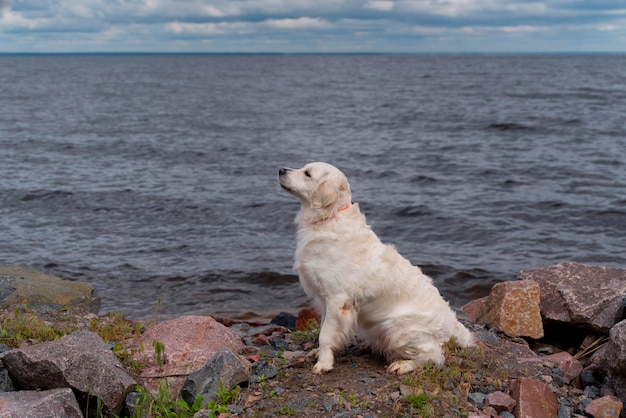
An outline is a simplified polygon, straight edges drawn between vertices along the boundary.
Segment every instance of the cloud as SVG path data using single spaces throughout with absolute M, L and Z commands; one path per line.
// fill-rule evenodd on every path
M 380 0 L 370 1 L 366 2 L 364 6 L 365 8 L 380 11 L 390 11 L 394 9 L 395 5 L 396 4 L 392 1 Z
M 333 27 L 329 23 L 317 18 L 303 17 L 293 19 L 269 19 L 263 23 L 269 27 L 280 29 L 327 29 Z
M 45 43 L 48 50 L 55 39 L 60 47 L 71 49 L 72 40 L 80 40 L 80 48 L 107 48 L 114 49 L 134 44 L 152 50 L 179 51 L 181 43 L 194 50 L 202 51 L 205 46 L 236 49 L 245 44 L 247 49 L 274 47 L 300 51 L 363 49 L 386 51 L 454 50 L 499 48 L 507 50 L 504 40 L 508 35 L 517 37 L 510 45 L 511 50 L 522 47 L 531 50 L 543 50 L 546 38 L 559 40 L 558 47 L 576 50 L 584 36 L 585 44 L 600 49 L 626 50 L 626 3 L 621 0 L 349 0 L 82 0 L 0 0 L 0 51 L 18 48 L 34 48 Z M 471 44 L 466 41 L 481 38 L 482 43 Z M 501 35 L 503 39 L 488 39 L 495 35 Z

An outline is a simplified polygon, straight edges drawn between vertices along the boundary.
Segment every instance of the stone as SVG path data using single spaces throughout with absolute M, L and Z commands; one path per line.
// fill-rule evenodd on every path
M 200 369 L 221 350 L 227 349 L 238 354 L 245 346 L 240 336 L 209 316 L 184 316 L 162 322 L 148 329 L 139 337 L 128 342 L 134 347 L 144 347 L 143 351 L 137 349 L 133 354 L 133 360 L 139 362 L 143 367 L 138 379 L 139 383 L 151 393 L 157 395 L 160 381 L 166 378 L 172 397 L 177 397 L 187 377 L 193 372 Z M 159 365 L 153 341 L 161 343 L 164 347 L 161 366 Z
M 23 308 L 37 312 L 54 311 L 69 309 L 79 312 L 98 314 L 101 302 L 100 297 L 96 295 L 92 286 L 86 283 L 75 281 L 65 280 L 34 270 L 21 267 L 9 266 L 1 266 L 0 271 L 0 309 Z
M 310 330 L 311 324 L 318 324 L 321 322 L 321 318 L 319 314 L 311 307 L 307 307 L 300 310 L 297 316 L 296 323 L 296 330 L 301 331 L 306 331 Z
M 573 380 L 580 375 L 583 369 L 582 363 L 566 352 L 560 352 L 543 357 L 542 356 L 542 360 L 546 361 L 550 361 L 554 363 L 560 370 L 563 374 L 563 378 L 568 385 Z
M 543 325 L 539 307 L 540 299 L 540 289 L 538 284 L 530 280 L 522 280 L 497 283 L 492 287 L 489 298 L 478 314 L 477 322 L 488 324 L 497 328 L 509 336 L 514 337 L 527 337 L 538 339 L 544 336 Z
M 473 300 L 462 306 L 460 310 L 472 320 L 475 321 L 478 319 L 478 315 L 481 310 L 483 305 L 489 300 L 489 295 L 481 298 Z
M 585 408 L 584 412 L 594 418 L 619 418 L 623 407 L 623 404 L 621 400 L 614 396 L 605 396 L 600 398 L 592 400 Z
M 536 269 L 519 271 L 519 279 L 532 280 L 538 283 L 541 289 L 541 313 L 546 320 L 565 323 L 597 332 L 606 333 L 615 323 L 619 321 L 623 313 L 623 303 L 626 296 L 626 269 L 612 268 L 587 265 L 573 262 L 569 262 Z
M 217 400 L 222 387 L 229 392 L 242 382 L 248 382 L 250 375 L 250 363 L 228 350 L 222 350 L 217 353 L 203 368 L 190 374 L 184 383 L 180 393 L 181 397 L 190 405 L 193 405 L 197 397 L 201 395 L 203 398 L 201 406 L 206 407 L 208 402 Z
M 134 389 L 136 382 L 121 365 L 108 346 L 98 335 L 88 331 L 77 331 L 58 340 L 12 350 L 4 355 L 4 363 L 15 384 L 24 390 L 46 390 L 67 387 L 73 389 L 79 396 L 78 401 L 85 403 L 99 398 L 110 413 L 119 414 L 124 404 L 126 396 Z
M 271 319 L 270 323 L 278 325 L 286 328 L 290 330 L 296 330 L 296 317 L 292 314 L 284 312 L 281 312 Z
M 609 333 L 609 339 L 605 347 L 597 351 L 592 358 L 592 363 L 605 373 L 612 384 L 616 394 L 623 402 L 626 402 L 626 319 L 612 327 Z
M 542 382 L 537 380 L 525 377 L 521 377 L 512 381 L 511 386 L 511 396 L 517 402 L 513 412 L 516 417 L 555 417 L 558 413 L 559 405 L 556 396 L 548 386 Z
M 469 393 L 468 397 L 470 401 L 476 408 L 481 409 L 483 408 L 483 405 L 486 398 L 486 395 L 482 393 L 478 392 L 471 392 L 473 393 Z
M 10 352 L 11 348 L 3 344 L 0 344 L 0 392 L 9 392 L 15 390 L 13 383 L 9 376 L 8 371 L 4 366 L 3 359 L 5 353 Z
M 505 393 L 500 391 L 497 391 L 487 394 L 484 404 L 486 408 L 488 406 L 495 409 L 498 414 L 505 411 L 508 412 L 513 412 L 516 402 L 512 397 Z
M 83 418 L 83 415 L 71 388 L 59 388 L 42 391 L 30 391 L 8 392 L 0 393 L 0 416 L 8 418 L 16 417 L 25 418 Z

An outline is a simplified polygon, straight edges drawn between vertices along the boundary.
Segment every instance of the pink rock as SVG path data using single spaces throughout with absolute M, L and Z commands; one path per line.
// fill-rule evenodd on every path
M 499 283 L 493 286 L 488 300 L 480 310 L 477 321 L 492 325 L 508 335 L 514 337 L 524 336 L 536 339 L 543 337 L 544 333 L 542 320 L 540 312 L 540 291 L 539 286 L 536 282 L 529 280 L 519 280 Z
M 491 393 L 486 396 L 484 405 L 489 406 L 495 409 L 498 414 L 504 411 L 512 412 L 516 404 L 516 402 L 512 397 L 507 394 L 500 391 L 495 392 Z
M 614 325 L 622 312 L 622 306 L 623 300 L 626 296 L 626 269 L 611 268 L 570 262 L 531 270 L 521 270 L 518 278 L 533 280 L 539 284 L 541 289 L 541 313 L 547 319 L 554 321 L 566 323 L 605 333 Z
M 209 316 L 185 316 L 160 323 L 149 329 L 138 338 L 132 341 L 132 345 L 136 348 L 133 359 L 143 366 L 138 381 L 150 392 L 157 393 L 161 379 L 166 378 L 173 397 L 177 396 L 187 376 L 193 372 L 200 369 L 220 350 L 229 349 L 238 354 L 244 347 L 241 337 Z M 162 365 L 158 364 L 153 341 L 157 341 L 163 344 L 165 348 L 161 359 Z
M 533 417 L 556 417 L 558 412 L 558 402 L 556 396 L 547 385 L 540 381 L 530 378 L 522 377 L 513 381 L 511 385 L 511 394 L 516 403 L 513 413 L 518 418 Z
M 557 366 L 563 373 L 563 377 L 565 381 L 569 384 L 572 380 L 579 376 L 582 371 L 583 367 L 581 362 L 577 360 L 567 352 L 561 352 L 543 357 L 542 359 L 554 362 Z
M 618 398 L 614 396 L 605 396 L 600 398 L 595 399 L 590 403 L 589 403 L 585 409 L 585 412 L 590 415 L 594 418 L 619 418 L 623 407 L 622 401 Z
M 470 318 L 475 321 L 477 320 L 480 311 L 482 307 L 488 300 L 490 296 L 487 296 L 471 301 L 460 308 L 462 312 L 466 314 Z

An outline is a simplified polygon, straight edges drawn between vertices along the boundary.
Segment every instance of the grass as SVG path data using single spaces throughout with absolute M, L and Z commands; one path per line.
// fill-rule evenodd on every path
M 408 410 L 409 416 L 430 417 L 435 416 L 436 411 L 454 408 L 461 417 L 467 415 L 467 397 L 473 389 L 473 383 L 477 380 L 474 371 L 480 369 L 485 361 L 485 355 L 483 351 L 477 348 L 460 348 L 452 341 L 444 346 L 446 357 L 445 367 L 438 367 L 427 365 L 409 375 L 402 377 L 401 383 L 412 388 L 414 392 L 407 395 L 403 400 L 404 405 Z M 495 384 L 497 379 L 493 379 Z M 400 405 L 397 409 L 401 409 Z

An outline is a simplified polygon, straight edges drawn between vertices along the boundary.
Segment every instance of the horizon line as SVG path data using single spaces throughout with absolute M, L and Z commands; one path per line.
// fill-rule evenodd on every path
M 467 52 L 380 52 L 373 51 L 317 52 L 272 52 L 268 51 L 262 52 L 177 52 L 158 51 L 156 52 L 144 51 L 72 51 L 50 52 L 33 51 L 31 52 L 6 52 L 0 51 L 0 55 L 6 56 L 11 55 L 31 56 L 38 55 L 124 55 L 232 55 L 272 55 L 276 56 L 299 55 L 308 56 L 319 55 L 626 55 L 626 51 L 535 51 L 513 52 L 483 52 L 479 51 Z

